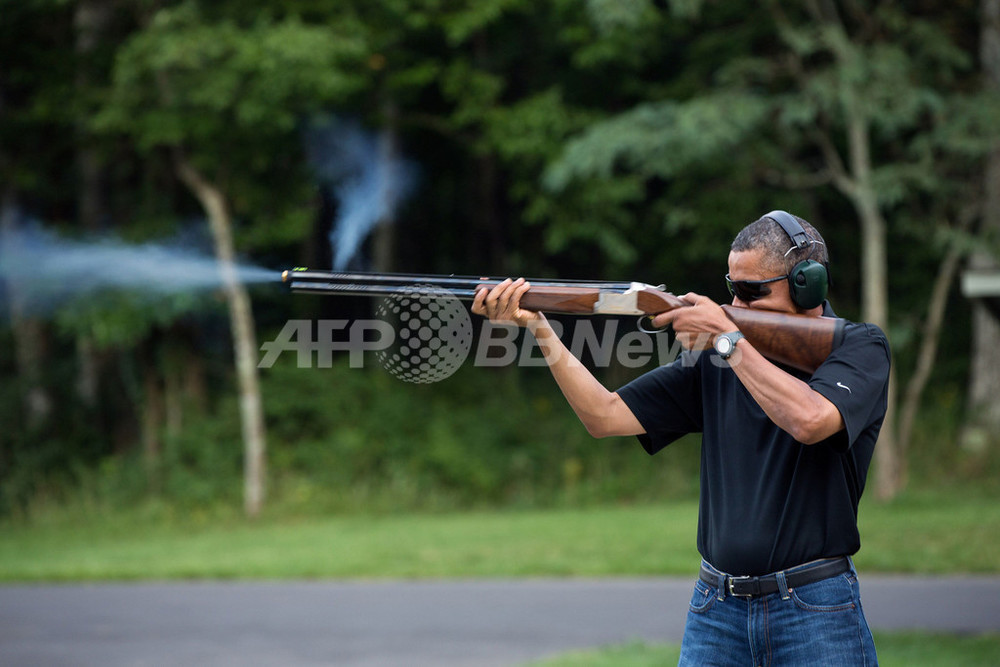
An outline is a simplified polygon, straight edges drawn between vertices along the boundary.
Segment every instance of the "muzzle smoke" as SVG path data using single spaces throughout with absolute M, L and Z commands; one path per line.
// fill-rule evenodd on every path
M 212 289 L 222 285 L 222 277 L 216 259 L 207 252 L 169 243 L 128 244 L 113 237 L 83 240 L 65 239 L 35 224 L 18 224 L 13 221 L 20 217 L 16 212 L 4 210 L 5 219 L 0 232 L 0 275 L 4 301 L 15 298 L 24 314 L 45 314 L 66 301 L 91 295 L 104 290 L 126 290 L 165 295 Z M 241 265 L 236 268 L 239 279 L 245 283 L 273 282 L 280 279 L 276 271 L 250 265 Z

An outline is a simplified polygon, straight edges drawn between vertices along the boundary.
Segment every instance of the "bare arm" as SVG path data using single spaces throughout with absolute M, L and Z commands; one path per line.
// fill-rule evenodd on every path
M 545 317 L 540 313 L 524 310 L 519 307 L 520 299 L 531 285 L 522 279 L 515 281 L 506 280 L 488 291 L 484 289 L 477 294 L 472 306 L 472 312 L 488 317 L 492 322 L 514 324 L 528 328 L 535 337 L 553 376 L 570 405 L 590 434 L 596 437 L 640 434 L 645 431 L 632 412 L 617 394 L 606 389 L 579 360 L 574 357 L 557 336 Z
M 809 387 L 807 383 L 787 373 L 766 359 L 744 339 L 739 341 L 736 351 L 728 362 L 742 383 L 772 421 L 802 444 L 814 444 L 831 436 L 845 427 L 841 414 L 831 401 Z M 711 299 L 695 294 L 688 294 L 681 298 L 696 304 L 692 307 L 676 309 L 656 317 L 653 323 L 657 326 L 672 324 L 685 347 L 698 336 L 703 340 L 713 340 L 716 335 L 739 329 Z

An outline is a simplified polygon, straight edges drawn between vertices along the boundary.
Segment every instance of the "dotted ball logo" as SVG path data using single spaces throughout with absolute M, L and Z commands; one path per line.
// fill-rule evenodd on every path
M 445 290 L 432 286 L 419 286 L 412 290 L 386 297 L 375 312 L 379 318 L 392 323 L 396 327 L 397 335 L 393 346 L 377 353 L 377 358 L 384 368 L 401 380 L 422 384 L 437 382 L 451 376 L 467 358 L 473 339 L 473 327 L 468 312 L 458 299 Z

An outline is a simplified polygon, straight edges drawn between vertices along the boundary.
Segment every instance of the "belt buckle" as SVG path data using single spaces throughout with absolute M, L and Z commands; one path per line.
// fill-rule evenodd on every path
M 742 593 L 737 593 L 734 589 L 734 582 L 741 581 L 748 581 L 753 578 L 750 576 L 728 576 L 728 590 L 730 595 L 736 597 L 750 598 L 754 596 L 752 592 Z

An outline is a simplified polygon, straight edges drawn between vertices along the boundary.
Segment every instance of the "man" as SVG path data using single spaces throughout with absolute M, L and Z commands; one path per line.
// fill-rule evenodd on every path
M 688 612 L 680 665 L 876 664 L 875 647 L 861 608 L 856 573 L 850 558 L 860 547 L 856 516 L 872 453 L 886 410 L 890 355 L 885 335 L 874 325 L 847 323 L 842 343 L 812 376 L 773 363 L 761 355 L 710 298 L 691 293 L 682 297 L 694 305 L 656 316 L 654 326 L 672 325 L 685 350 L 674 362 L 649 372 L 615 392 L 609 391 L 562 345 L 542 314 L 521 309 L 518 302 L 531 285 L 521 279 L 502 283 L 477 295 L 472 310 L 493 320 L 530 327 L 562 392 L 589 432 L 596 437 L 634 434 L 651 455 L 687 433 L 702 432 L 698 549 L 704 559 Z M 727 280 L 734 306 L 814 316 L 835 316 L 825 298 L 829 277 L 827 247 L 818 232 L 803 219 L 775 210 L 744 228 L 731 245 Z

